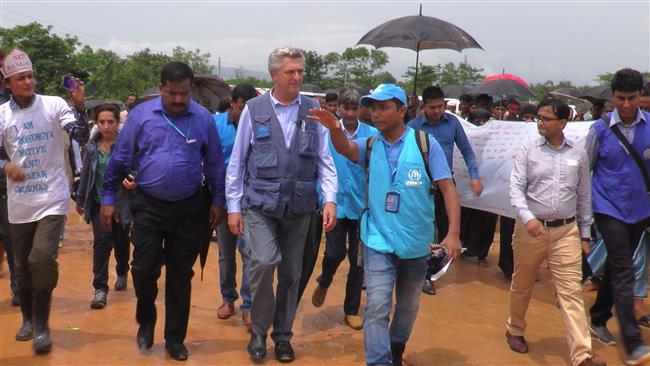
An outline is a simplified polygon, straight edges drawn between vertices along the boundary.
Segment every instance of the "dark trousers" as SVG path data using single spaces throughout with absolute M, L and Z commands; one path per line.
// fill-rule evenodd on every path
M 7 198 L 6 192 L 0 193 L 0 231 L 3 235 L 0 239 L 3 243 L 6 254 L 8 267 L 10 274 L 10 288 L 13 294 L 17 292 L 17 284 L 15 276 L 14 253 L 10 232 L 8 219 Z
M 124 225 L 119 223 L 114 220 L 111 230 L 107 231 L 103 230 L 100 223 L 99 205 L 95 205 L 91 217 L 91 221 L 93 233 L 93 285 L 94 289 L 108 291 L 108 267 L 111 250 L 114 250 L 116 265 L 115 269 L 118 276 L 122 276 L 127 274 L 129 269 L 130 243 L 129 231 L 130 225 Z
M 486 258 L 492 243 L 495 231 L 498 215 L 488 212 L 476 209 L 465 207 L 461 207 L 461 226 L 460 239 L 467 250 L 466 256 L 473 257 Z
M 136 319 L 140 325 L 154 326 L 156 321 L 156 311 L 155 302 L 158 292 L 157 281 L 161 273 L 161 265 L 166 264 L 165 293 L 165 304 L 166 308 L 164 338 L 167 343 L 182 343 L 186 336 L 190 310 L 191 280 L 194 274 L 192 268 L 198 256 L 201 238 L 201 218 L 202 196 L 199 190 L 188 198 L 175 202 L 169 202 L 156 199 L 138 190 L 133 202 L 134 219 L 132 237 L 134 247 L 131 271 L 137 299 Z
M 639 242 L 643 230 L 650 225 L 650 217 L 634 224 L 628 224 L 610 216 L 596 213 L 595 222 L 603 237 L 608 254 L 605 266 L 605 272 L 602 283 L 600 284 L 596 300 L 590 311 L 592 324 L 603 326 L 612 316 L 611 308 L 615 305 L 616 313 L 623 337 L 626 350 L 628 354 L 644 344 L 634 314 L 633 302 L 634 296 L 634 278 L 633 255 Z
M 302 296 L 308 284 L 314 269 L 318 256 L 322 234 L 323 227 L 322 222 L 322 215 L 319 211 L 314 210 L 311 215 L 310 223 L 305 242 L 305 246 L 303 256 L 303 262 L 299 286 L 297 303 L 299 304 Z
M 345 218 L 337 220 L 336 228 L 326 234 L 326 246 L 322 263 L 322 274 L 317 280 L 320 285 L 326 288 L 330 286 L 337 269 L 341 263 L 347 256 L 349 263 L 349 268 L 346 285 L 346 292 L 344 302 L 344 313 L 347 315 L 357 315 L 359 310 L 363 280 L 363 267 L 357 266 L 357 260 L 359 244 L 359 220 L 353 220 Z M 346 238 L 348 244 L 346 247 Z
M 58 264 L 56 260 L 58 253 L 59 236 L 66 216 L 60 215 L 49 215 L 38 221 L 18 224 L 10 224 L 10 228 L 15 260 L 15 274 L 19 292 L 32 293 L 51 293 L 58 283 Z
M 500 216 L 500 243 L 499 260 L 498 265 L 506 278 L 511 278 L 513 273 L 514 267 L 512 241 L 515 223 L 515 219 L 503 216 Z

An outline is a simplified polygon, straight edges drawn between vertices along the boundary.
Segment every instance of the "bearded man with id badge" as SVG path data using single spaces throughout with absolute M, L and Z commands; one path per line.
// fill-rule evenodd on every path
M 371 137 L 354 140 L 348 140 L 334 115 L 324 110 L 312 110 L 312 117 L 329 129 L 332 143 L 338 152 L 354 162 L 367 167 L 368 175 L 367 203 L 360 226 L 363 256 L 363 265 L 367 296 L 364 317 L 364 343 L 366 363 L 370 365 L 401 365 L 405 345 L 412 331 L 417 315 L 421 290 L 429 258 L 429 244 L 434 241 L 435 233 L 434 199 L 431 193 L 431 182 L 435 183 L 443 195 L 449 220 L 449 232 L 441 243 L 450 258 L 456 258 L 461 252 L 459 237 L 460 209 L 458 197 L 443 150 L 433 137 L 429 138 L 427 162 L 429 170 L 416 140 L 416 131 L 403 123 L 407 101 L 405 91 L 393 84 L 381 84 L 372 93 L 361 98 L 360 105 L 370 108 L 372 124 L 381 132 Z M 389 323 L 394 291 L 397 297 L 391 324 Z

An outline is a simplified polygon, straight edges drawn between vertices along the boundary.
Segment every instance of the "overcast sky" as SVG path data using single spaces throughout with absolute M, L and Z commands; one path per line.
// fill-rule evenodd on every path
M 219 56 L 222 66 L 237 67 L 261 71 L 266 70 L 266 60 L 271 49 L 286 45 L 292 45 L 324 54 L 354 46 L 367 31 L 393 18 L 417 14 L 420 2 L 300 1 L 91 1 L 14 1 L 0 0 L 0 26 L 9 27 L 34 21 L 53 26 L 56 33 L 77 35 L 82 43 L 97 48 L 110 49 L 123 56 L 147 47 L 157 51 L 169 52 L 177 45 L 190 49 L 198 48 L 211 54 L 215 65 Z M 519 75 L 529 82 L 569 80 L 579 85 L 595 83 L 594 76 L 629 66 L 641 71 L 650 70 L 650 1 L 570 1 L 423 1 L 423 14 L 446 20 L 465 30 L 477 40 L 485 50 L 466 50 L 461 53 L 448 50 L 426 50 L 421 52 L 420 61 L 426 64 L 463 61 L 465 55 L 472 66 L 484 68 L 485 75 L 503 71 Z M 403 49 L 385 48 L 391 60 L 386 69 L 398 78 L 415 62 L 415 52 Z

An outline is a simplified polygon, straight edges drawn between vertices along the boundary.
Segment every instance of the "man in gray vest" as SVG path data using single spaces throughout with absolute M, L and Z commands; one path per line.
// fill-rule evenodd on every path
M 322 224 L 327 232 L 336 224 L 336 204 L 337 180 L 336 171 L 329 148 L 327 130 L 315 121 L 307 119 L 310 109 L 320 107 L 317 103 L 299 94 L 304 72 L 304 58 L 301 50 L 290 47 L 274 49 L 269 56 L 268 66 L 274 85 L 271 92 L 248 101 L 241 115 L 226 178 L 229 228 L 234 235 L 244 235 L 251 262 L 250 273 L 252 332 L 247 351 L 255 361 L 262 361 L 266 355 L 266 335 L 272 324 L 276 358 L 282 362 L 291 362 L 296 357 L 290 343 L 297 304 L 297 293 L 300 279 L 304 247 L 311 214 L 316 204 L 316 179 L 320 180 L 324 203 Z M 277 293 L 273 288 L 275 268 L 278 272 Z

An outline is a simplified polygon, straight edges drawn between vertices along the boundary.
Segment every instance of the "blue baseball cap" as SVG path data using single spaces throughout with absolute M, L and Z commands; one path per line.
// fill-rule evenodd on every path
M 395 98 L 402 102 L 406 107 L 408 104 L 406 95 L 403 89 L 398 86 L 394 84 L 390 83 L 391 84 L 381 84 L 374 89 L 369 95 L 363 96 L 360 100 L 360 105 L 364 107 L 368 107 L 374 101 L 386 101 Z

